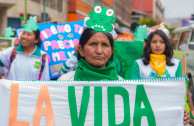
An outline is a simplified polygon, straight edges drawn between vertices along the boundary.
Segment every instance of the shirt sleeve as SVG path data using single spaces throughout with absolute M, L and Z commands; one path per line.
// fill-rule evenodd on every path
M 141 79 L 140 73 L 139 70 L 139 66 L 137 62 L 135 61 L 133 64 L 130 75 L 130 79 Z
M 75 71 L 78 65 L 77 64 L 78 62 L 77 57 L 77 53 L 72 54 L 74 55 L 70 55 L 69 59 L 64 63 L 62 68 L 60 72 L 60 76 L 66 74 L 66 73 L 71 71 Z
M 45 64 L 42 75 L 40 80 L 46 80 L 44 81 L 49 80 L 50 80 L 49 70 L 48 59 L 48 55 L 46 55 L 46 60 Z
M 176 73 L 176 75 L 174 76 L 178 77 L 182 76 L 182 65 L 180 60 L 179 63 Z
M 9 68 L 10 60 L 10 56 L 12 52 L 13 48 L 14 47 L 9 47 L 11 48 L 8 48 L 2 51 L 0 51 L 0 76 L 3 76 L 5 73 L 5 68 L 9 69 L 7 68 Z

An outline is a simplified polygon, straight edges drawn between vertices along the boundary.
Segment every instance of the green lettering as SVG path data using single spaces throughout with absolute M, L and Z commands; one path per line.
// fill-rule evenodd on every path
M 76 96 L 75 91 L 75 87 L 73 86 L 69 86 L 68 89 L 68 95 L 69 105 L 71 117 L 72 126 L 84 126 L 87 110 L 90 96 L 90 87 L 88 86 L 84 86 L 83 91 L 81 105 L 80 107 L 79 118 L 77 112 Z
M 130 113 L 129 98 L 129 94 L 127 90 L 125 88 L 121 87 L 107 87 L 108 89 L 107 88 L 108 92 L 108 114 L 109 122 L 109 126 L 129 126 L 130 124 Z M 115 112 L 115 95 L 119 95 L 122 96 L 123 100 L 124 110 L 124 119 L 122 123 L 120 124 L 116 124 L 115 117 L 116 119 Z
M 102 87 L 94 87 L 94 126 L 102 126 Z
M 134 114 L 133 123 L 134 121 L 133 125 L 136 126 L 141 126 L 141 120 L 142 116 L 146 116 L 148 121 L 148 125 L 151 126 L 156 126 L 155 116 L 154 115 L 151 105 L 147 96 L 143 85 L 137 85 L 136 92 L 136 98 L 135 103 Z M 145 107 L 146 108 L 141 108 L 141 105 L 142 101 L 143 103 Z

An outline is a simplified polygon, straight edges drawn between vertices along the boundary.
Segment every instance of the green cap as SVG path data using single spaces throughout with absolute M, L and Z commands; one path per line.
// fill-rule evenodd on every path
M 134 33 L 133 34 L 135 39 L 133 40 L 135 41 L 139 41 L 144 42 L 144 40 L 148 38 L 147 35 L 147 26 L 146 25 L 142 25 L 138 27 L 139 26 L 137 26 Z
M 37 18 L 35 15 L 34 17 L 30 17 L 30 18 L 26 24 L 24 24 L 24 30 L 22 31 L 33 32 L 31 31 L 36 31 L 40 28 L 37 26 Z
M 15 33 L 12 31 L 11 27 L 9 27 L 5 29 L 5 35 L 4 33 L 3 37 L 10 37 L 14 35 Z

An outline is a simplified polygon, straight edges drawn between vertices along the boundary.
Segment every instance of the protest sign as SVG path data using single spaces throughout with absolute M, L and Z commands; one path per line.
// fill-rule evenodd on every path
M 14 42 L 16 38 L 14 37 L 7 37 L 9 38 L 5 37 L 0 37 L 0 47 L 3 49 L 5 49 L 9 47 L 14 47 Z
M 183 121 L 186 90 L 185 81 L 185 77 L 181 77 L 177 78 L 161 78 L 151 79 L 133 80 L 111 81 L 18 81 L 0 80 L 0 121 L 2 126 L 79 126 L 133 126 L 183 126 Z
M 79 43 L 79 39 L 83 31 L 82 25 L 83 27 L 83 21 L 77 21 L 75 22 L 70 22 L 62 24 L 58 24 L 50 23 L 46 25 L 44 24 L 39 24 L 39 28 L 41 32 L 40 35 L 41 41 L 42 39 L 42 44 L 41 49 L 46 52 L 49 56 L 50 75 L 51 79 L 56 78 L 57 78 L 60 70 L 61 70 L 62 66 L 63 63 L 68 59 L 70 54 L 74 53 L 75 49 L 75 45 Z
M 80 38 L 83 31 L 83 29 L 82 27 L 84 22 L 82 19 L 81 21 L 71 22 L 60 24 L 50 23 L 38 24 L 40 32 L 40 39 L 42 40 L 41 49 L 41 50 L 45 51 L 48 55 L 49 69 L 50 77 L 51 79 L 58 78 L 58 76 L 64 62 L 68 59 L 70 54 L 74 53 L 75 49 L 75 45 L 79 43 L 79 38 Z M 17 36 L 20 36 L 23 28 L 21 28 L 16 30 Z
M 120 41 L 115 41 L 114 44 L 114 60 L 116 64 L 118 72 L 119 75 L 125 79 L 129 79 L 131 70 L 132 68 L 133 62 L 138 59 L 142 58 L 143 48 L 143 42 L 136 42 Z

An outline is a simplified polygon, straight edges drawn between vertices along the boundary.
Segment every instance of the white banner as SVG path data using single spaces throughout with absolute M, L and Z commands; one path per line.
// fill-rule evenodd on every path
M 16 81 L 0 80 L 0 125 L 3 126 L 183 126 L 183 121 L 186 91 L 185 80 L 184 76 L 179 78 L 170 78 L 152 79 L 124 81 L 94 81 L 90 82 L 62 81 Z

